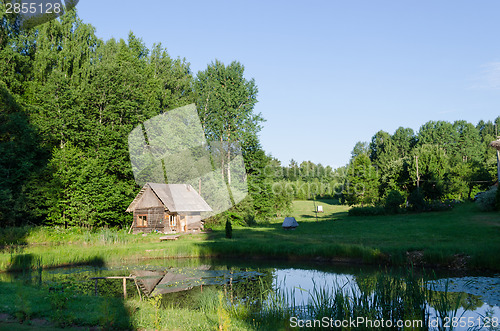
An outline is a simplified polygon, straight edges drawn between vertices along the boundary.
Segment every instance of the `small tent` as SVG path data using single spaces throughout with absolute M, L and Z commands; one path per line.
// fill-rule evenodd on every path
M 294 229 L 299 225 L 295 219 L 294 217 L 285 217 L 284 221 L 282 225 L 283 229 L 287 229 L 286 230 L 290 229 Z

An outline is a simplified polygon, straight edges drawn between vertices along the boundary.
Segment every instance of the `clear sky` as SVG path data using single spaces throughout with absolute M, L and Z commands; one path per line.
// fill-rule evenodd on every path
M 95 26 L 97 36 L 105 40 L 112 37 L 126 39 L 130 30 L 150 47 L 160 41 L 172 57 L 186 58 L 194 74 L 203 69 L 216 58 L 228 64 L 235 59 L 245 66 L 245 78 L 254 78 L 259 89 L 258 103 L 255 109 L 267 120 L 260 135 L 263 149 L 287 165 L 292 158 L 299 162 L 307 160 L 335 167 L 345 165 L 350 157 L 350 152 L 357 141 L 368 141 L 379 129 L 392 133 L 400 126 L 409 127 L 417 131 L 421 125 L 430 120 L 466 120 L 475 124 L 480 120 L 493 120 L 500 115 L 500 1 L 363 1 L 359 0 L 329 1 L 159 1 L 111 1 L 83 0 L 76 6 L 82 20 Z

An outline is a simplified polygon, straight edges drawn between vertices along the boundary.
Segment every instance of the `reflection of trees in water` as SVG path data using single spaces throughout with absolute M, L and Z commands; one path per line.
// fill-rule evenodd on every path
M 480 297 L 475 295 L 462 292 L 450 292 L 432 291 L 434 294 L 428 304 L 435 309 L 439 309 L 443 301 L 451 307 L 458 309 L 463 308 L 461 309 L 473 311 L 479 308 L 483 305 L 483 301 Z

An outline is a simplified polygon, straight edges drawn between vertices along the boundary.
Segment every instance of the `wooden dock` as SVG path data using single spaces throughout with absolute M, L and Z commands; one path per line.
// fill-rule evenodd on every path
M 127 296 L 126 283 L 127 278 L 128 279 L 133 279 L 141 299 L 141 294 L 136 282 L 135 281 L 136 277 L 134 276 L 111 276 L 107 277 L 95 277 L 89 278 L 95 281 L 95 286 L 94 291 L 96 297 L 98 294 L 98 280 L 101 279 L 122 279 L 123 283 L 123 295 L 125 300 Z

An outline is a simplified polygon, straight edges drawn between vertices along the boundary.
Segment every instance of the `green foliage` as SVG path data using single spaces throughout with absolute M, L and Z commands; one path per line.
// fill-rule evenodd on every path
M 186 61 L 171 59 L 162 45 L 154 45 L 151 51 L 147 49 L 141 39 L 130 33 L 127 40 L 111 40 L 104 42 L 96 37 L 94 28 L 80 20 L 73 10 L 59 18 L 24 32 L 2 30 L 0 38 L 0 58 L 9 61 L 0 61 L 0 143 L 0 221 L 3 225 L 29 222 L 85 226 L 124 225 L 130 223 L 130 216 L 124 211 L 137 192 L 129 162 L 127 136 L 136 125 L 164 111 L 193 101 L 192 77 Z
M 218 330 L 225 331 L 227 331 L 231 329 L 231 318 L 230 313 L 228 309 L 228 304 L 226 298 L 225 299 L 222 293 L 223 292 L 219 292 L 218 299 L 217 313 L 218 319 Z
M 444 201 L 432 200 L 434 201 L 427 202 L 425 207 L 427 211 L 446 211 L 451 210 L 456 202 L 457 201 L 451 200 L 447 200 L 443 202 Z
M 495 139 L 495 128 L 493 123 L 481 121 L 475 126 L 465 121 L 456 121 L 452 123 L 441 121 L 429 121 L 422 126 L 416 135 L 412 129 L 400 127 L 391 135 L 384 131 L 379 131 L 372 137 L 368 152 L 371 163 L 380 173 L 378 184 L 379 196 L 385 196 L 392 190 L 400 191 L 408 196 L 416 187 L 420 187 L 423 198 L 432 201 L 440 201 L 444 199 L 460 200 L 469 199 L 478 192 L 485 189 L 492 184 L 496 174 L 496 156 L 494 150 L 488 144 Z M 349 166 L 350 168 L 358 156 L 363 154 L 363 144 L 358 142 L 355 146 Z M 348 190 L 344 186 L 344 200 L 348 203 L 352 203 L 353 197 L 345 194 Z M 350 185 L 348 180 L 345 185 Z
M 500 188 L 499 190 L 497 186 L 495 202 L 495 206 L 497 211 L 500 211 Z
M 227 239 L 232 239 L 232 225 L 230 220 L 227 220 L 225 224 L 225 235 Z
M 43 154 L 37 146 L 37 139 L 34 128 L 29 122 L 28 116 L 18 103 L 4 82 L 0 81 L 0 224 L 4 226 L 11 225 L 20 225 L 23 219 L 29 216 L 29 212 L 26 204 L 26 200 L 23 194 L 23 188 L 30 179 L 31 173 L 35 172 L 37 168 L 43 164 Z
M 417 211 L 424 211 L 426 205 L 424 197 L 422 193 L 422 189 L 417 188 L 412 191 L 407 200 L 410 210 Z
M 30 294 L 22 285 L 18 285 L 17 289 L 17 293 L 15 302 L 15 316 L 19 322 L 23 322 L 31 319 L 33 312 L 32 304 L 30 300 Z
M 362 154 L 354 158 L 349 168 L 347 179 L 347 188 L 344 192 L 345 199 L 349 205 L 362 204 L 360 205 L 374 203 L 378 196 L 378 176 L 367 155 Z
M 386 208 L 381 206 L 367 206 L 363 207 L 354 207 L 350 208 L 348 212 L 349 216 L 369 216 L 384 215 L 388 212 Z
M 394 214 L 398 213 L 399 210 L 401 206 L 405 201 L 405 197 L 398 191 L 393 190 L 389 192 L 385 198 L 384 205 L 384 209 L 388 212 L 386 213 Z
M 495 210 L 496 205 L 497 201 L 498 189 L 497 187 L 493 187 L 488 190 L 480 194 L 477 198 L 475 203 L 479 208 L 480 210 L 485 211 L 491 211 Z
M 370 145 L 366 142 L 362 142 L 360 141 L 359 143 L 358 141 L 351 152 L 351 158 L 353 159 L 358 156 L 362 154 L 364 154 L 368 155 L 370 151 L 369 146 Z

